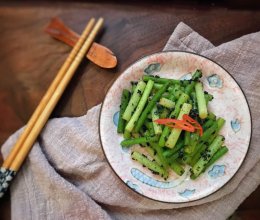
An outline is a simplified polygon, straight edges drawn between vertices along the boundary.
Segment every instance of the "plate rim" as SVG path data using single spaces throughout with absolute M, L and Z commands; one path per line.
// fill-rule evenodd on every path
M 108 88 L 105 93 L 105 96 L 101 104 L 101 106 L 99 114 L 98 128 L 99 138 L 101 145 L 102 150 L 107 162 L 114 173 L 120 181 L 132 191 L 136 193 L 138 195 L 150 200 L 167 204 L 183 204 L 196 202 L 206 198 L 216 193 L 221 189 L 227 185 L 234 177 L 240 169 L 244 162 L 246 158 L 251 144 L 252 136 L 252 115 L 249 103 L 242 88 L 235 78 L 231 75 L 229 71 L 221 65 L 212 59 L 200 54 L 193 52 L 189 51 L 177 50 L 169 50 L 165 51 L 161 51 L 149 54 L 150 55 L 145 55 L 139 58 L 125 68 L 110 84 Z M 178 202 L 174 202 L 164 201 L 152 198 L 137 191 L 133 189 L 128 185 L 120 177 L 114 169 L 110 163 L 105 152 L 102 141 L 100 128 L 101 122 L 101 114 L 103 110 L 104 104 L 105 101 L 110 90 L 119 77 L 132 66 L 142 60 L 154 55 L 159 54 L 170 53 L 174 53 L 177 52 L 192 54 L 201 57 L 210 61 L 214 63 L 224 70 L 235 82 L 238 86 L 242 93 L 246 101 L 247 106 L 249 111 L 250 121 L 250 136 L 248 146 L 244 157 L 241 163 L 236 171 L 230 179 L 219 188 L 211 193 L 203 197 L 190 201 Z

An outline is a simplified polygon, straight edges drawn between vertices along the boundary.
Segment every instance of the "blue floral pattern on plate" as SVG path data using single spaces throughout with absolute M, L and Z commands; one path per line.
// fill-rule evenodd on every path
M 189 73 L 184 75 L 179 79 L 182 80 L 188 80 L 192 79 L 192 75 L 193 74 Z
M 132 182 L 128 180 L 124 182 L 129 186 L 129 187 L 137 192 L 141 193 L 142 195 L 142 192 L 140 188 L 137 184 L 132 183 Z
M 130 148 L 128 147 L 122 147 L 120 146 L 122 150 L 124 153 L 128 153 L 130 150 Z
M 153 187 L 166 189 L 171 188 L 173 188 L 179 185 L 186 179 L 189 174 L 189 169 L 186 169 L 184 174 L 179 178 L 175 180 L 171 181 L 160 181 L 153 178 L 147 175 L 138 169 L 136 168 L 132 168 L 131 171 L 132 176 L 138 180 L 139 181 L 143 183 Z
M 186 189 L 182 192 L 179 192 L 179 195 L 183 197 L 187 198 L 191 196 L 195 193 L 196 190 L 195 189 L 189 190 L 190 189 Z
M 211 178 L 215 179 L 224 175 L 225 173 L 225 165 L 214 165 L 212 169 L 209 171 L 208 170 L 208 174 Z
M 208 77 L 207 76 L 207 80 L 208 82 L 210 87 L 222 88 L 223 84 L 222 79 L 216 74 L 214 74 L 212 75 Z
M 149 64 L 148 67 L 145 68 L 144 71 L 146 74 L 152 74 L 152 73 L 160 71 L 161 67 L 161 64 L 159 63 L 151 63 L 153 64 Z
M 241 126 L 239 120 L 237 119 L 233 120 L 231 120 L 231 126 L 232 130 L 236 133 L 240 130 Z
M 119 115 L 119 111 L 115 113 L 113 117 L 113 121 L 115 126 L 117 127 L 118 125 Z

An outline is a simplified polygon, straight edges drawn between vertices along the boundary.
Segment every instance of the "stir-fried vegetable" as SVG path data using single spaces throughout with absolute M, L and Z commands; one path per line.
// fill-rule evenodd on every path
M 191 166 L 191 178 L 195 179 L 220 158 L 228 152 L 228 148 L 224 145 L 224 137 L 219 133 L 225 123 L 225 119 L 216 116 L 214 113 L 209 111 L 207 105 L 214 97 L 203 89 L 203 85 L 200 81 L 202 74 L 201 70 L 196 70 L 193 74 L 191 80 L 180 80 L 161 78 L 158 76 L 145 75 L 137 82 L 131 82 L 132 86 L 130 91 L 124 89 L 122 94 L 117 132 L 123 133 L 124 139 L 121 143 L 121 147 L 129 147 L 133 145 L 139 145 L 144 148 L 147 155 L 141 153 L 135 148 L 131 155 L 132 159 L 138 162 L 149 169 L 154 174 L 159 175 L 166 180 L 169 175 L 170 168 L 178 175 L 183 175 L 185 166 Z

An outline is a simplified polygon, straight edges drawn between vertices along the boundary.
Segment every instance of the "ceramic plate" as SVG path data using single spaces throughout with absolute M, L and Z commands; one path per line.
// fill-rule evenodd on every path
M 123 72 L 110 88 L 104 100 L 100 116 L 100 137 L 105 155 L 112 168 L 121 180 L 136 192 L 146 197 L 159 201 L 173 203 L 182 203 L 197 200 L 205 197 L 213 193 L 219 189 L 233 177 L 241 165 L 246 155 L 249 145 L 251 134 L 251 118 L 249 108 L 245 97 L 239 86 L 227 71 L 219 65 L 212 61 L 199 55 L 187 52 L 173 51 L 168 51 L 150 55 L 141 59 L 136 62 Z M 130 81 L 135 81 L 142 77 L 143 74 L 158 75 L 162 77 L 178 79 L 191 79 L 191 72 L 197 69 L 201 69 L 203 73 L 202 81 L 204 85 L 204 89 L 214 96 L 214 100 L 209 103 L 209 110 L 213 112 L 218 116 L 224 118 L 226 122 L 221 132 L 225 137 L 225 145 L 229 147 L 229 152 L 204 172 L 205 173 L 195 180 L 189 179 L 189 167 L 186 167 L 184 174 L 180 177 L 172 172 L 167 181 L 155 175 L 135 161 L 131 160 L 130 154 L 132 149 L 128 148 L 123 149 L 119 144 L 123 139 L 122 135 L 117 134 L 117 125 L 119 113 L 119 108 L 122 90 L 126 88 L 130 89 Z M 140 146 L 132 146 L 136 149 Z

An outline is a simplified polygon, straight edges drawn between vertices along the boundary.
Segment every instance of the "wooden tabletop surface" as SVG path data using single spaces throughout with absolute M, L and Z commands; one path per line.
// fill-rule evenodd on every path
M 203 36 L 211 41 L 215 46 L 253 32 L 260 31 L 260 11 L 252 9 L 232 9 L 212 4 L 205 4 L 201 6 L 197 4 L 176 5 L 172 4 L 158 4 L 138 3 L 138 1 L 129 4 L 111 3 L 30 3 L 22 4 L 18 2 L 7 3 L 0 3 L 0 104 L 0 145 L 4 142 L 12 133 L 26 123 L 61 65 L 70 51 L 70 47 L 53 39 L 42 31 L 52 17 L 58 16 L 75 31 L 80 32 L 91 16 L 103 16 L 105 20 L 105 28 L 98 41 L 112 50 L 118 58 L 119 62 L 117 68 L 110 70 L 102 69 L 87 61 L 82 64 L 53 113 L 52 117 L 73 116 L 79 116 L 85 114 L 88 109 L 102 101 L 106 91 L 109 86 L 123 70 L 137 59 L 145 55 L 161 51 L 177 24 L 183 21 Z M 244 219 L 251 219 L 260 215 L 259 206 L 260 191 L 258 188 L 239 208 L 235 216 Z M 0 219 L 10 219 L 10 200 L 8 194 L 0 203 Z

